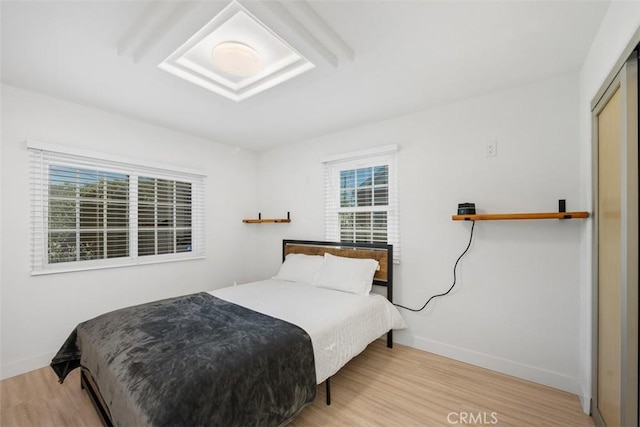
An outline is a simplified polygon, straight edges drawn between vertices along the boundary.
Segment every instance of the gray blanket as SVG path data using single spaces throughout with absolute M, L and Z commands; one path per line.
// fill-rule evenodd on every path
M 314 356 L 310 337 L 299 327 L 216 298 L 205 292 L 126 308 L 108 313 L 78 325 L 50 364 L 62 382 L 71 369 L 81 365 L 92 374 L 109 409 L 114 424 L 124 426 L 274 426 L 284 424 L 316 397 Z

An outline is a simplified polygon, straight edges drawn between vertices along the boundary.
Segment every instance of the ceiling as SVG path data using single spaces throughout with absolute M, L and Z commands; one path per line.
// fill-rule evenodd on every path
M 301 141 L 342 129 L 389 118 L 528 83 L 556 75 L 578 72 L 608 7 L 609 1 L 339 1 L 238 1 L 313 63 L 315 68 L 284 83 L 237 103 L 159 69 L 158 65 L 228 5 L 230 1 L 11 1 L 1 0 L 1 74 L 3 83 L 102 109 L 246 149 L 263 150 L 281 144 Z

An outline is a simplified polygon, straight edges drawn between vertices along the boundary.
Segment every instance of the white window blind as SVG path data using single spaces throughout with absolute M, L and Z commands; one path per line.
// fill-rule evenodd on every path
M 393 145 L 376 149 L 336 156 L 325 160 L 325 204 L 326 238 L 330 241 L 381 243 L 394 244 L 394 261 L 399 263 L 400 251 L 398 193 L 396 158 L 397 146 Z
M 190 171 L 169 169 L 163 166 L 138 164 L 94 153 L 79 152 L 43 143 L 29 142 L 30 166 L 32 274 L 92 269 L 203 257 L 205 253 L 204 218 L 204 175 Z

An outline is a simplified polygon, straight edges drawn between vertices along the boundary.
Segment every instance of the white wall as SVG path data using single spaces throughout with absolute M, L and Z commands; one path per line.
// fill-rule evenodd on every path
M 569 75 L 415 114 L 389 120 L 266 151 L 259 156 L 259 208 L 270 217 L 291 210 L 292 224 L 261 225 L 258 241 L 264 255 L 260 265 L 266 275 L 274 273 L 280 260 L 279 247 L 281 238 L 324 239 L 323 173 L 321 159 L 329 155 L 394 143 L 400 144 L 399 170 L 402 259 L 396 270 L 395 302 L 420 307 L 429 296 L 446 290 L 451 285 L 453 264 L 467 243 L 471 224 L 451 221 L 459 202 L 474 201 L 481 212 L 516 212 L 557 211 L 559 198 L 566 199 L 568 210 L 584 210 L 579 191 L 578 76 Z M 583 220 L 559 221 L 525 221 L 477 222 L 472 248 L 459 266 L 459 281 L 454 291 L 419 314 L 402 312 L 410 328 L 396 335 L 398 342 L 577 393 L 580 235 L 588 223 Z M 497 157 L 487 158 L 484 153 L 487 142 L 497 140 Z
M 580 185 L 580 200 L 591 211 L 593 210 L 592 189 L 592 154 L 591 117 L 590 106 L 593 99 L 636 31 L 640 26 L 640 2 L 612 2 L 597 34 L 591 46 L 580 73 L 579 119 L 580 131 Z M 580 362 L 580 387 L 579 394 L 584 411 L 588 413 L 591 395 L 592 319 L 592 228 L 583 229 L 581 250 L 580 325 Z
M 246 262 L 253 255 L 252 232 L 240 220 L 256 210 L 256 158 L 255 154 L 130 119 L 7 86 L 2 86 L 2 105 L 1 188 L 2 194 L 1 231 L 2 235 L 1 332 L 1 374 L 4 378 L 46 365 L 77 323 L 116 308 L 171 296 L 215 288 L 256 278 L 251 265 Z M 204 171 L 208 176 L 206 180 L 207 259 L 30 277 L 28 172 L 28 157 L 25 145 L 26 139 L 33 139 L 154 162 Z

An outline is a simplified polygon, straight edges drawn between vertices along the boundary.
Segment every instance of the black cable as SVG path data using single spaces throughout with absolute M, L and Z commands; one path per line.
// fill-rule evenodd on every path
M 453 270 L 453 282 L 450 288 L 446 292 L 439 294 L 431 296 L 423 306 L 419 309 L 415 309 L 411 308 L 398 304 L 393 303 L 396 306 L 410 311 L 417 312 L 421 311 L 427 306 L 429 302 L 435 298 L 444 296 L 450 293 L 454 287 L 456 283 L 456 269 L 459 262 L 468 251 L 470 247 L 472 242 L 474 229 L 475 225 L 475 220 L 473 220 L 470 235 L 469 241 L 465 249 L 455 262 Z

